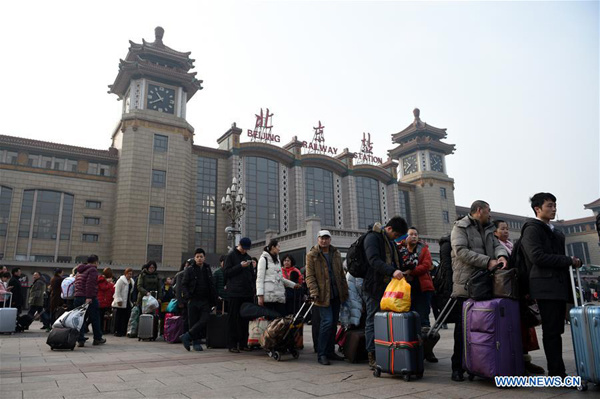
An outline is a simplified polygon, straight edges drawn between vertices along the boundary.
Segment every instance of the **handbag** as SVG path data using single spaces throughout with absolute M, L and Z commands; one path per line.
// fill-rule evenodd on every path
M 269 325 L 270 322 L 264 318 L 258 318 L 249 322 L 249 327 L 248 346 L 251 347 L 255 346 L 259 346 L 259 340 L 262 335 Z
M 523 325 L 528 328 L 539 326 L 542 322 L 540 312 L 537 303 L 531 302 L 532 303 L 522 305 L 521 310 L 521 317 Z
M 469 298 L 479 301 L 488 300 L 493 298 L 493 277 L 490 271 L 486 270 L 477 270 L 467 281 L 465 285 L 465 289 Z
M 406 277 L 400 280 L 393 278 L 387 286 L 380 303 L 380 307 L 381 311 L 402 312 L 409 312 L 411 305 L 411 285 L 407 282 Z
M 178 303 L 177 299 L 173 298 L 175 299 L 171 299 L 165 309 L 166 313 L 176 313 L 178 309 Z
M 60 328 L 73 328 L 80 331 L 83 326 L 86 313 L 89 305 L 88 303 L 84 303 L 84 304 L 68 312 L 63 313 L 58 319 L 54 322 L 53 327 Z
M 506 270 L 498 269 L 493 274 L 493 297 L 507 298 L 514 299 L 519 299 L 518 290 L 518 269 L 510 269 Z

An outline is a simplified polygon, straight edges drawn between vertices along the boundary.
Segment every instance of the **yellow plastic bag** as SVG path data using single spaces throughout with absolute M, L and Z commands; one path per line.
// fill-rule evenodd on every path
M 393 277 L 391 281 L 387 286 L 381 301 L 380 304 L 381 311 L 402 312 L 409 312 L 411 305 L 411 287 L 405 278 L 399 280 Z

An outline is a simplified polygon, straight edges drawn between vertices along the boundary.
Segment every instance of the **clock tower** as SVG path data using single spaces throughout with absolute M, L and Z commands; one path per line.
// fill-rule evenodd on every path
M 445 161 L 445 156 L 454 153 L 455 145 L 442 142 L 447 136 L 446 129 L 435 127 L 421 121 L 420 116 L 420 111 L 417 107 L 413 112 L 415 120 L 403 130 L 392 135 L 392 141 L 398 146 L 389 151 L 389 157 L 399 160 L 399 173 L 401 182 L 415 185 L 415 199 L 417 210 L 416 226 L 421 233 L 433 237 L 440 237 L 450 231 L 456 215 L 453 192 L 454 188 L 454 180 L 448 176 Z
M 112 144 L 119 152 L 119 160 L 114 221 L 112 261 L 117 263 L 140 265 L 151 259 L 160 264 L 176 267 L 180 265 L 183 254 L 187 253 L 193 244 L 193 217 L 188 210 L 192 209 L 194 172 L 192 152 L 194 128 L 186 122 L 186 104 L 202 86 L 195 73 L 190 71 L 194 66 L 194 60 L 190 58 L 190 52 L 180 52 L 167 47 L 163 42 L 164 28 L 156 27 L 154 41 L 138 44 L 131 41 L 127 55 L 119 64 L 119 71 L 113 84 L 109 86 L 109 93 L 116 94 L 123 103 L 121 121 L 112 136 Z

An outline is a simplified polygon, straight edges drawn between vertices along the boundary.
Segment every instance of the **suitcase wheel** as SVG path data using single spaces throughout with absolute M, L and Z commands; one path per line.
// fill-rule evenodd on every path
M 410 374 L 404 374 L 402 378 L 405 380 L 403 381 L 410 382 L 411 378 Z
M 378 378 L 382 376 L 381 375 L 382 370 L 378 365 L 373 372 L 373 375 Z
M 470 373 L 468 375 L 468 379 L 469 381 L 473 381 L 475 377 L 475 375 Z
M 297 350 L 293 350 L 291 353 L 294 359 L 298 359 L 300 354 L 299 353 Z
M 588 386 L 587 382 L 583 381 L 582 380 L 582 384 L 577 387 L 577 390 L 583 392 L 588 390 Z
M 277 361 L 280 361 L 281 359 L 281 354 L 277 351 L 276 351 L 272 353 L 272 358 Z

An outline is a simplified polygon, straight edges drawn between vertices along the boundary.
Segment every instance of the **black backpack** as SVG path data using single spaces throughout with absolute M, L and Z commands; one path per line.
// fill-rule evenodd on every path
M 509 268 L 518 270 L 519 291 L 521 296 L 523 297 L 529 293 L 529 271 L 525 260 L 525 256 L 522 245 L 521 238 L 519 238 L 513 245 L 513 249 L 509 258 Z M 523 233 L 524 229 L 520 232 Z
M 365 278 L 366 276 L 369 265 L 366 256 L 364 248 L 364 241 L 366 237 L 372 230 L 368 230 L 368 231 L 360 236 L 350 247 L 347 253 L 346 259 L 348 271 L 353 277 L 358 278 Z

